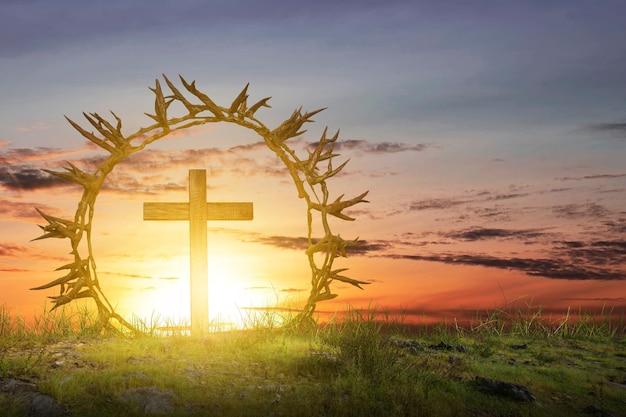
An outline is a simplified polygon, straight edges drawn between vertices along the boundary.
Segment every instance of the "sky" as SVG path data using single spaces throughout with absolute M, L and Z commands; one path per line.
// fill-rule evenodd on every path
M 371 306 L 418 321 L 463 319 L 497 307 L 541 308 L 547 317 L 557 317 L 569 308 L 597 311 L 605 304 L 619 314 L 626 311 L 626 42 L 626 4 L 622 1 L 352 1 L 149 1 L 7 0 L 0 2 L 0 223 L 0 305 L 24 315 L 40 309 L 57 290 L 31 291 L 63 274 L 55 269 L 71 261 L 68 242 L 51 239 L 33 241 L 44 222 L 34 208 L 55 216 L 72 218 L 82 191 L 41 170 L 60 170 L 68 161 L 91 170 L 106 153 L 89 144 L 63 117 L 88 127 L 81 112 L 95 112 L 113 121 L 110 110 L 122 118 L 124 132 L 130 134 L 152 123 L 144 114 L 154 111 L 154 96 L 149 90 L 164 73 L 180 88 L 179 74 L 226 108 L 248 82 L 251 102 L 270 96 L 270 107 L 259 110 L 256 116 L 272 129 L 301 107 L 306 111 L 327 107 L 291 146 L 301 155 L 318 140 L 325 126 L 341 133 L 335 149 L 348 163 L 343 172 L 329 181 L 331 196 L 354 197 L 369 189 L 368 202 L 346 211 L 357 220 L 332 225 L 346 240 L 358 237 L 364 244 L 338 261 L 348 276 L 371 283 L 362 290 L 336 282 L 337 299 L 317 305 L 321 313 Z M 143 222 L 143 201 L 185 202 L 189 169 L 207 169 L 209 201 L 253 201 L 254 221 L 209 221 L 209 306 L 211 317 L 234 321 L 254 307 L 302 306 L 309 292 L 310 272 L 305 254 L 306 209 L 286 171 L 254 132 L 235 126 L 210 124 L 183 131 L 158 141 L 115 168 L 97 199 L 93 238 L 94 254 L 103 291 L 122 315 L 145 317 L 155 314 L 183 321 L 189 310 L 188 226 L 183 222 Z

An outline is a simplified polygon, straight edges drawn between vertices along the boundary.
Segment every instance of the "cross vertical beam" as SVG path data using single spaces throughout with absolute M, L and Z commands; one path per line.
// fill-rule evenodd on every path
M 189 170 L 189 217 L 190 239 L 190 299 L 192 334 L 203 333 L 204 329 L 208 329 L 208 268 L 207 233 L 207 211 L 206 188 L 206 170 Z
M 189 220 L 190 252 L 190 293 L 191 327 L 192 335 L 203 335 L 208 329 L 208 263 L 207 220 L 253 220 L 253 203 L 207 203 L 206 198 L 206 170 L 196 170 L 189 170 L 189 203 L 164 203 L 144 202 L 144 220 Z

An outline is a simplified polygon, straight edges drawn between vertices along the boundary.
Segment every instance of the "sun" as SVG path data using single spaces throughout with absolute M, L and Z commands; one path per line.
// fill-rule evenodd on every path
M 209 279 L 209 323 L 212 330 L 240 329 L 250 325 L 251 311 L 260 308 L 267 308 L 271 295 L 271 287 L 261 291 L 254 279 L 254 272 L 246 261 L 245 256 L 229 253 L 227 246 L 213 249 L 214 254 L 209 254 L 209 265 L 208 269 Z M 132 297 L 133 308 L 144 321 L 149 317 L 157 317 L 162 325 L 188 325 L 190 321 L 190 299 L 189 256 L 178 255 L 166 262 L 160 264 L 158 276 L 153 278 L 153 284 L 148 292 L 143 292 L 140 297 Z
M 220 257 L 209 257 L 209 322 L 219 327 L 223 325 L 227 327 L 231 325 L 236 327 L 240 327 L 244 325 L 245 312 L 243 308 L 254 307 L 260 300 L 253 296 L 253 292 L 246 289 L 252 287 L 249 279 L 251 271 L 248 271 L 243 263 L 236 257 L 230 257 L 226 256 Z
M 97 248 L 102 255 L 104 268 L 100 274 L 105 284 L 105 290 L 115 294 L 115 309 L 125 317 L 143 327 L 189 326 L 191 322 L 191 301 L 190 255 L 188 226 L 182 222 L 136 222 L 140 211 L 129 207 L 129 218 L 117 219 L 118 226 L 122 221 L 128 233 L 124 237 L 108 234 L 113 217 L 109 218 L 105 209 L 103 225 L 95 230 L 98 235 Z M 208 241 L 208 317 L 209 330 L 223 330 L 248 327 L 259 316 L 287 302 L 290 295 L 280 290 L 292 287 L 293 270 L 301 262 L 300 256 L 286 259 L 265 246 L 249 241 L 248 232 L 253 226 L 247 223 L 237 224 L 235 229 L 228 221 L 215 221 L 207 227 Z M 116 200 L 104 207 L 119 207 Z

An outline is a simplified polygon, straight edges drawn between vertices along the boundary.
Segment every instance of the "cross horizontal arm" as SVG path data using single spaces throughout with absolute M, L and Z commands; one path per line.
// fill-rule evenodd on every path
M 144 220 L 189 220 L 190 216 L 189 203 L 151 202 L 144 202 L 143 216 Z M 207 213 L 207 220 L 253 220 L 253 203 L 249 202 L 239 203 L 216 203 L 210 202 L 206 203 Z

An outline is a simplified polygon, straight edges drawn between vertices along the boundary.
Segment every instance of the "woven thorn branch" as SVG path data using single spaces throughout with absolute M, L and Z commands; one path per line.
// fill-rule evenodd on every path
M 97 306 L 99 322 L 103 330 L 120 331 L 119 326 L 137 332 L 135 327 L 116 312 L 100 287 L 92 243 L 92 228 L 97 197 L 107 177 L 117 164 L 156 141 L 173 132 L 209 123 L 224 122 L 235 124 L 254 131 L 261 136 L 269 149 L 276 154 L 288 170 L 297 190 L 298 197 L 306 201 L 308 247 L 305 251 L 311 271 L 311 290 L 305 305 L 292 322 L 297 325 L 312 323 L 317 303 L 337 297 L 331 290 L 331 284 L 337 280 L 360 288 L 367 282 L 344 276 L 345 268 L 332 269 L 337 257 L 346 257 L 346 247 L 359 244 L 358 238 L 347 241 L 331 230 L 330 218 L 353 221 L 343 210 L 365 201 L 366 192 L 345 201 L 343 195 L 331 200 L 327 181 L 342 171 L 348 160 L 335 167 L 333 163 L 339 154 L 334 153 L 334 146 L 339 136 L 339 131 L 329 138 L 326 127 L 313 150 L 307 150 L 306 158 L 300 158 L 287 142 L 305 133 L 304 123 L 313 122 L 312 117 L 324 109 L 306 112 L 299 108 L 277 127 L 271 130 L 256 117 L 256 112 L 263 107 L 268 107 L 269 96 L 248 106 L 248 83 L 228 107 L 221 107 L 197 88 L 194 81 L 190 83 L 179 77 L 187 95 L 183 94 L 163 73 L 163 79 L 170 91 L 166 96 L 158 79 L 150 90 L 155 94 L 154 114 L 144 113 L 153 120 L 153 124 L 127 135 L 122 132 L 122 120 L 112 111 L 113 123 L 96 113 L 83 113 L 86 120 L 95 131 L 86 129 L 67 117 L 67 121 L 86 139 L 108 152 L 108 156 L 98 165 L 93 173 L 87 173 L 68 161 L 64 171 L 43 170 L 48 173 L 80 186 L 83 190 L 73 220 L 55 217 L 36 209 L 47 224 L 40 226 L 44 234 L 32 240 L 54 238 L 67 239 L 71 247 L 72 262 L 60 267 L 56 271 L 66 271 L 65 275 L 31 290 L 40 290 L 59 287 L 59 295 L 49 297 L 54 305 L 52 310 L 78 299 L 91 298 Z M 319 216 L 322 238 L 314 239 L 313 215 Z M 182 115 L 172 116 L 170 110 L 172 103 L 177 103 L 185 109 Z

